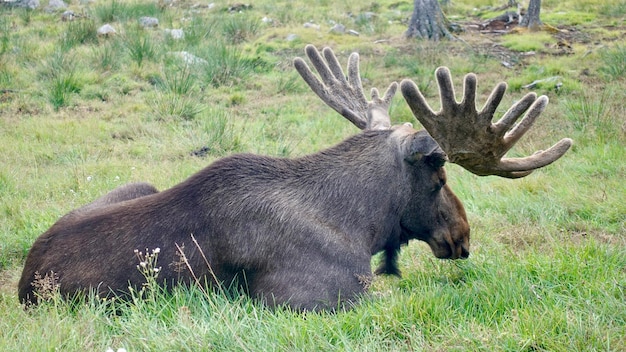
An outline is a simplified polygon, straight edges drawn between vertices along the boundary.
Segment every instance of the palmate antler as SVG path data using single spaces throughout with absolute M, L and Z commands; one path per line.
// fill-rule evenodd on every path
M 548 103 L 548 98 L 544 96 L 537 98 L 536 93 L 529 93 L 510 108 L 497 123 L 491 123 L 494 114 L 506 91 L 506 83 L 500 83 L 494 89 L 483 109 L 479 111 L 475 109 L 476 86 L 476 75 L 468 74 L 465 78 L 464 99 L 457 104 L 449 70 L 442 66 L 435 71 L 440 91 L 442 109 L 438 113 L 432 110 L 415 84 L 409 80 L 402 80 L 401 90 L 414 115 L 448 155 L 449 160 L 478 175 L 494 175 L 510 178 L 524 177 L 533 171 L 549 164 L 560 158 L 572 146 L 572 139 L 564 138 L 546 151 L 539 151 L 532 155 L 524 158 L 503 158 L 506 153 L 532 125 Z M 348 75 L 347 80 L 331 48 L 323 48 L 324 60 L 315 47 L 307 44 L 305 51 L 311 62 L 320 75 L 321 81 L 311 70 L 303 59 L 297 57 L 293 63 L 300 74 L 310 87 L 324 102 L 361 129 L 383 129 L 391 127 L 388 108 L 398 86 L 395 82 L 390 85 L 384 97 L 380 99 L 377 89 L 372 88 L 372 100 L 368 102 L 363 93 L 358 66 L 358 53 L 351 54 L 348 63 Z M 514 127 L 515 121 L 525 112 L 524 118 Z
M 390 103 L 397 90 L 398 84 L 394 82 L 390 84 L 383 98 L 379 98 L 379 91 L 373 87 L 371 91 L 372 100 L 368 101 L 364 95 L 359 72 L 359 56 L 356 52 L 351 54 L 348 61 L 348 76 L 346 77 L 333 52 L 330 48 L 324 48 L 322 52 L 326 60 L 325 61 L 313 45 L 306 45 L 305 51 L 311 62 L 320 75 L 322 81 L 313 73 L 304 60 L 298 57 L 294 58 L 294 66 L 309 86 L 324 102 L 361 129 L 384 129 L 392 127 L 388 113 Z
M 517 178 L 526 176 L 534 170 L 545 166 L 560 158 L 572 145 L 572 140 L 568 138 L 563 139 L 545 151 L 539 151 L 530 156 L 522 158 L 503 158 L 507 152 L 530 128 L 548 104 L 548 98 L 544 96 L 537 97 L 536 93 L 529 93 L 511 107 L 495 124 L 491 122 L 495 112 L 503 97 L 507 87 L 506 83 L 500 83 L 494 88 L 485 105 L 480 111 L 476 110 L 475 102 L 476 92 L 476 76 L 472 74 L 465 75 L 463 101 L 457 103 L 450 73 L 446 67 L 439 67 L 435 74 L 438 82 L 442 109 L 435 113 L 430 107 L 416 85 L 411 80 L 403 80 L 401 84 L 402 93 L 414 115 L 448 155 L 450 161 L 459 165 L 476 175 L 496 175 L 509 178 Z M 513 125 L 525 111 L 525 115 L 517 125 Z

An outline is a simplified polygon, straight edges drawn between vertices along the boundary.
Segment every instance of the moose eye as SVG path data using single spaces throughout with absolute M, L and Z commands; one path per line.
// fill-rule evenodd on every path
M 433 176 L 433 180 L 434 184 L 433 188 L 433 192 L 439 192 L 445 185 L 447 180 L 446 176 L 445 171 L 443 168 L 439 168 L 438 172 Z
M 434 187 L 433 188 L 433 193 L 437 193 L 438 192 L 444 187 L 445 183 L 445 179 L 439 179 L 439 182 L 435 183 Z

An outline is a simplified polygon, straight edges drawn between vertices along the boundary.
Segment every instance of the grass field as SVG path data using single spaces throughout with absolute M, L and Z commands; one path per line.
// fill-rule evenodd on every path
M 212 2 L 119 0 L 95 2 L 71 2 L 69 8 L 79 15 L 75 21 L 61 22 L 61 13 L 0 7 L 0 343 L 1 351 L 95 350 L 124 348 L 129 351 L 263 350 L 428 351 L 471 350 L 500 351 L 626 351 L 626 43 L 626 4 L 617 0 L 542 1 L 542 19 L 560 30 L 556 32 L 501 34 L 476 30 L 476 25 L 498 14 L 492 10 L 506 1 L 454 1 L 443 8 L 450 19 L 465 28 L 460 41 L 435 43 L 407 40 L 402 37 L 412 10 L 412 1 L 253 1 L 252 7 L 229 13 L 230 2 Z M 317 152 L 359 131 L 316 98 L 290 64 L 307 43 L 332 47 L 343 64 L 352 50 L 360 53 L 364 87 L 383 87 L 407 77 L 415 81 L 435 107 L 439 101 L 433 71 L 440 65 L 449 66 L 459 89 L 465 72 L 477 73 L 480 106 L 497 81 L 510 83 L 499 114 L 530 90 L 523 87 L 536 81 L 531 90 L 547 95 L 551 102 L 534 127 L 509 153 L 514 156 L 528 155 L 567 136 L 575 141 L 573 148 L 558 162 L 519 180 L 475 176 L 455 165 L 447 165 L 449 184 L 465 205 L 472 228 L 472 253 L 468 261 L 437 261 L 424 243 L 415 242 L 404 248 L 399 261 L 404 278 L 377 277 L 370 291 L 352 311 L 334 313 L 296 313 L 283 309 L 269 310 L 235 292 L 207 293 L 197 287 L 165 293 L 156 286 L 147 286 L 147 299 L 113 303 L 90 300 L 72 306 L 54 297 L 47 303 L 26 312 L 18 301 L 16 287 L 25 257 L 34 240 L 61 216 L 122 184 L 143 180 L 165 190 L 221 157 L 239 152 L 291 157 Z M 401 97 L 395 97 L 391 111 L 394 122 L 416 122 Z M 159 18 L 159 27 L 144 29 L 137 23 L 142 15 Z M 109 22 L 118 34 L 100 38 L 94 31 Z M 335 22 L 359 32 L 359 36 L 330 32 Z M 202 60 L 199 64 L 184 64 L 182 51 Z M 165 29 L 184 29 L 184 39 L 174 39 Z

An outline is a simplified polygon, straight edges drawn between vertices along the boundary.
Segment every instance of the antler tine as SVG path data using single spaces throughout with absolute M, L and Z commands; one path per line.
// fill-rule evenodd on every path
M 381 100 L 376 89 L 372 89 L 372 100 L 368 101 L 363 92 L 359 71 L 359 56 L 356 52 L 351 54 L 348 61 L 348 76 L 346 77 L 336 57 L 330 48 L 324 48 L 321 54 L 314 46 L 309 44 L 305 48 L 305 52 L 320 77 L 316 76 L 303 59 L 298 57 L 294 59 L 294 65 L 296 69 L 309 86 L 325 103 L 350 121 L 360 129 L 374 129 L 389 128 L 390 120 L 388 112 L 390 103 L 397 89 L 397 83 L 393 82 Z
M 411 80 L 404 80 L 401 84 L 402 92 L 414 115 L 448 155 L 451 161 L 478 175 L 494 175 L 510 178 L 524 177 L 534 170 L 545 166 L 560 158 L 571 146 L 573 142 L 568 138 L 563 139 L 546 151 L 540 151 L 530 156 L 522 158 L 502 158 L 507 152 L 530 128 L 547 105 L 549 99 L 544 96 L 537 98 L 536 93 L 529 93 L 507 111 L 495 124 L 491 122 L 494 114 L 503 97 L 507 87 L 505 82 L 496 86 L 481 111 L 477 111 L 475 106 L 476 90 L 476 76 L 472 74 L 465 75 L 463 99 L 459 104 L 456 100 L 450 72 L 446 67 L 441 67 L 436 70 L 442 109 L 438 112 L 433 111 L 428 104 L 416 85 Z M 525 113 L 523 119 L 514 126 L 519 117 Z

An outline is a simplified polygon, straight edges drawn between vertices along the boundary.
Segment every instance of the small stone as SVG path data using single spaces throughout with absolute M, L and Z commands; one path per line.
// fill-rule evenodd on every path
M 185 63 L 189 65 L 194 64 L 205 64 L 209 63 L 205 60 L 185 51 L 181 51 L 177 52 L 173 52 L 170 54 L 177 56 L 182 59 Z
M 140 25 L 145 28 L 150 28 L 157 27 L 159 24 L 159 20 L 156 18 L 152 17 L 148 17 L 144 16 L 145 17 L 140 17 L 139 20 Z
M 67 7 L 67 5 L 61 0 L 50 0 L 48 5 L 45 9 L 46 12 L 53 12 L 66 9 Z
M 339 34 L 344 34 L 346 31 L 346 27 L 343 25 L 338 23 L 334 25 L 331 27 L 330 32 L 336 33 Z
M 102 26 L 97 30 L 97 34 L 100 36 L 108 36 L 116 34 L 116 30 L 109 24 L 107 23 Z
M 305 28 L 310 28 L 318 30 L 320 29 L 320 25 L 311 22 L 307 22 L 303 24 L 304 29 Z
M 61 16 L 61 20 L 65 22 L 74 20 L 76 16 L 74 12 L 69 10 L 68 10 L 64 12 L 63 13 Z
M 184 33 L 182 29 L 166 29 L 164 30 L 166 34 L 172 37 L 172 39 L 178 40 L 184 38 Z

